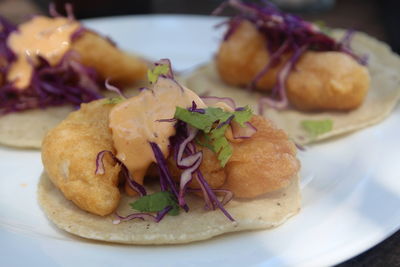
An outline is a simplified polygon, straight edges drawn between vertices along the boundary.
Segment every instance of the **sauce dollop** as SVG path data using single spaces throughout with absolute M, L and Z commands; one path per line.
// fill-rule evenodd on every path
M 111 111 L 109 118 L 109 126 L 111 129 L 115 148 L 117 152 L 117 158 L 123 162 L 132 174 L 134 180 L 143 185 L 143 178 L 148 168 L 152 162 L 156 162 L 154 155 L 149 142 L 157 143 L 164 156 L 167 157 L 169 150 L 169 138 L 175 134 L 174 122 L 159 121 L 159 120 L 173 118 L 177 106 L 184 108 L 190 107 L 193 100 L 199 108 L 205 108 L 206 106 L 197 94 L 188 89 L 181 87 L 174 80 L 166 78 L 159 77 L 152 90 L 150 89 L 144 90 L 138 95 L 116 105 Z
M 8 38 L 7 43 L 10 48 L 15 54 L 17 58 L 11 67 L 6 78 L 10 82 L 14 82 L 15 87 L 19 89 L 23 89 L 29 86 L 32 77 L 33 65 L 36 61 L 38 55 L 47 60 L 52 65 L 56 65 L 67 51 L 71 48 L 71 35 L 79 29 L 80 25 L 77 21 L 62 17 L 50 18 L 42 16 L 37 16 L 27 22 L 22 24 L 18 27 L 18 31 L 13 32 Z

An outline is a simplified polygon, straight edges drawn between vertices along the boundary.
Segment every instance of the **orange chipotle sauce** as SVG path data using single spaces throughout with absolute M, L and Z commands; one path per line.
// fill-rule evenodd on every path
M 154 155 L 149 142 L 157 143 L 164 156 L 167 157 L 169 149 L 169 138 L 175 134 L 174 122 L 159 122 L 160 119 L 169 119 L 174 117 L 176 106 L 186 108 L 191 106 L 193 100 L 201 108 L 205 108 L 206 106 L 197 94 L 186 88 L 182 88 L 173 80 L 160 77 L 154 86 L 153 90 L 144 90 L 138 95 L 116 105 L 111 111 L 109 118 L 109 127 L 111 128 L 115 148 L 117 152 L 117 158 L 123 162 L 129 170 L 136 182 L 143 184 L 143 179 L 150 164 L 155 161 Z
M 52 65 L 56 65 L 67 51 L 71 48 L 71 35 L 79 29 L 80 25 L 77 21 L 62 17 L 50 18 L 42 16 L 37 16 L 29 21 L 20 25 L 17 31 L 12 33 L 8 38 L 7 43 L 10 48 L 15 54 L 17 58 L 11 67 L 6 80 L 14 83 L 17 88 L 21 90 L 29 86 L 32 76 L 33 68 L 32 63 L 36 63 L 36 59 L 39 55 L 47 60 Z

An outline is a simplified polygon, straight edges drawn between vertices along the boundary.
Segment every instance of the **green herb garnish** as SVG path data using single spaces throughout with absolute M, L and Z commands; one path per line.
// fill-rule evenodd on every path
M 130 204 L 132 208 L 141 212 L 158 212 L 163 210 L 167 207 L 170 206 L 173 208 L 167 213 L 174 216 L 179 214 L 179 207 L 173 195 L 170 192 L 162 191 L 147 195 L 142 197 Z
M 149 69 L 147 74 L 149 82 L 151 83 L 155 83 L 160 75 L 167 75 L 170 70 L 168 65 L 166 64 L 156 65 L 152 70 Z
M 315 138 L 320 135 L 328 132 L 332 130 L 333 126 L 333 121 L 329 119 L 325 119 L 327 120 L 304 120 L 301 122 L 301 126 L 310 134 L 312 138 Z
M 229 142 L 225 136 L 225 132 L 229 125 L 224 123 L 232 116 L 232 120 L 238 122 L 243 128 L 245 122 L 249 121 L 253 113 L 250 108 L 247 106 L 242 110 L 231 112 L 225 111 L 220 108 L 211 107 L 205 108 L 205 113 L 193 112 L 184 108 L 176 107 L 176 111 L 174 117 L 175 118 L 185 122 L 190 125 L 204 132 L 204 136 L 205 142 L 201 142 L 197 139 L 197 143 L 209 148 L 214 152 L 218 154 L 218 158 L 222 167 L 224 167 L 232 155 L 233 149 Z
M 216 153 L 213 146 L 212 147 L 212 142 L 211 137 L 207 134 L 203 134 L 202 137 L 204 137 L 204 140 L 201 140 L 198 135 L 195 139 L 196 144 L 200 145 L 201 146 L 205 147 L 209 149 L 215 153 Z
M 120 96 L 117 97 L 107 98 L 104 100 L 104 104 L 117 104 L 124 101 L 125 99 L 124 97 Z
M 215 129 L 210 132 L 212 143 L 214 149 L 213 149 L 218 155 L 218 160 L 219 160 L 222 167 L 224 167 L 230 158 L 232 154 L 233 150 L 232 147 L 229 142 L 225 136 L 225 132 L 228 126 L 228 124 L 226 124 L 221 127 Z

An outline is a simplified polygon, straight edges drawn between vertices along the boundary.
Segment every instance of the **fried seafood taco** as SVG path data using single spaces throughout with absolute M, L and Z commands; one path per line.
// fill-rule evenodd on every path
M 387 45 L 364 34 L 352 31 L 330 30 L 305 21 L 296 16 L 284 13 L 268 3 L 264 6 L 233 0 L 224 3 L 218 11 L 229 5 L 240 12 L 227 21 L 227 30 L 214 61 L 200 68 L 188 77 L 186 81 L 187 85 L 201 95 L 207 93 L 219 96 L 230 96 L 240 104 L 246 103 L 258 111 L 260 115 L 266 115 L 288 132 L 289 136 L 299 143 L 304 144 L 356 130 L 377 123 L 389 115 L 400 97 L 399 57 L 393 53 Z
M 202 240 L 226 233 L 246 230 L 271 228 L 280 225 L 300 210 L 300 197 L 298 175 L 300 163 L 296 156 L 296 147 L 286 134 L 267 119 L 253 114 L 248 107 L 237 107 L 231 99 L 214 97 L 200 98 L 197 94 L 176 82 L 168 60 L 161 60 L 149 74 L 152 87 L 142 89 L 139 95 L 128 99 L 120 98 L 97 100 L 83 105 L 48 133 L 43 142 L 42 155 L 44 170 L 39 186 L 38 195 L 40 205 L 50 220 L 61 229 L 81 237 L 111 242 L 138 244 L 176 244 Z
M 131 86 L 135 83 L 144 79 L 147 68 L 143 60 L 133 55 L 128 54 L 118 49 L 113 42 L 86 28 L 72 17 L 72 11 L 68 9 L 70 14 L 66 18 L 53 11 L 53 17 L 35 16 L 16 27 L 0 17 L 0 143 L 12 146 L 40 148 L 41 142 L 46 132 L 57 124 L 82 103 L 88 102 L 104 97 L 105 79 L 122 87 Z

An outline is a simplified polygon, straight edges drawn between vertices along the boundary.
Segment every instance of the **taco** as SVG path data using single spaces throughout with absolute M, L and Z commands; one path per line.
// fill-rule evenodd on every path
M 234 1 L 229 1 L 230 5 L 242 12 L 228 21 L 228 29 L 214 62 L 200 68 L 187 77 L 186 84 L 200 95 L 208 93 L 219 96 L 228 95 L 240 104 L 246 102 L 253 108 L 272 119 L 280 127 L 287 131 L 290 137 L 300 144 L 306 144 L 353 131 L 377 123 L 390 114 L 400 96 L 398 69 L 400 65 L 399 57 L 391 51 L 387 45 L 359 32 L 329 29 L 329 36 L 326 29 L 305 21 L 293 15 L 283 13 L 271 5 L 261 6 Z
M 201 240 L 225 233 L 245 230 L 270 228 L 280 225 L 300 210 L 300 194 L 298 181 L 299 161 L 296 157 L 296 147 L 283 131 L 276 128 L 269 120 L 253 114 L 248 107 L 236 107 L 231 100 L 220 98 L 201 98 L 175 81 L 167 60 L 160 62 L 149 76 L 154 87 L 142 90 L 138 96 L 127 99 L 115 99 L 99 100 L 82 105 L 81 109 L 70 114 L 64 121 L 49 132 L 43 142 L 42 155 L 44 170 L 38 189 L 39 202 L 48 218 L 63 230 L 82 237 L 111 242 L 138 244 L 175 244 Z
M 136 56 L 128 54 L 118 49 L 113 42 L 86 28 L 74 19 L 71 12 L 68 17 L 62 17 L 53 11 L 53 17 L 35 16 L 17 27 L 0 17 L 0 143 L 11 146 L 39 148 L 45 133 L 63 119 L 73 110 L 78 108 L 80 104 L 104 97 L 105 79 L 122 87 L 131 86 L 135 83 L 144 79 L 147 68 L 145 61 Z

